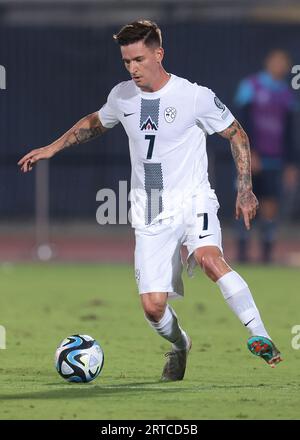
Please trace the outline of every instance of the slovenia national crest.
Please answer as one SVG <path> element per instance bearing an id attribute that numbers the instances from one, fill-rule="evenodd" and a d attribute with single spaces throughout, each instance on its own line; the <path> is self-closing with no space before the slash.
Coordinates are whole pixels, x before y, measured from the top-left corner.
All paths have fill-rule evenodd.
<path id="1" fill-rule="evenodd" d="M 164 112 L 164 115 L 166 122 L 171 123 L 174 121 L 177 113 L 176 109 L 173 107 L 167 107 Z"/>

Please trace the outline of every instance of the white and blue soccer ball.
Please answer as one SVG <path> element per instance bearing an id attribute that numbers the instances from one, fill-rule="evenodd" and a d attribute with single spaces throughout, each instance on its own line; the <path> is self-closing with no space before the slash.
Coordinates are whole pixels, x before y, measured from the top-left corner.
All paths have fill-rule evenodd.
<path id="1" fill-rule="evenodd" d="M 86 335 L 72 335 L 63 340 L 58 347 L 55 354 L 55 366 L 59 374 L 66 380 L 70 382 L 89 382 L 95 379 L 100 373 L 103 367 L 104 361 L 104 353 L 99 343 L 90 336 Z"/>

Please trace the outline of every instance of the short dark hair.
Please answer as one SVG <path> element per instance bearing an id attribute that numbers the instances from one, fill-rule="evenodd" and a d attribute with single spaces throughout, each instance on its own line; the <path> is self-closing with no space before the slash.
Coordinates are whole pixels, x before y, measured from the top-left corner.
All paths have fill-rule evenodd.
<path id="1" fill-rule="evenodd" d="M 113 35 L 114 40 L 117 41 L 120 46 L 126 46 L 134 43 L 139 41 L 143 41 L 146 46 L 151 47 L 151 46 L 158 47 L 162 47 L 162 40 L 161 31 L 157 25 L 157 24 L 149 20 L 139 20 L 132 23 L 125 25 L 117 34 Z"/>

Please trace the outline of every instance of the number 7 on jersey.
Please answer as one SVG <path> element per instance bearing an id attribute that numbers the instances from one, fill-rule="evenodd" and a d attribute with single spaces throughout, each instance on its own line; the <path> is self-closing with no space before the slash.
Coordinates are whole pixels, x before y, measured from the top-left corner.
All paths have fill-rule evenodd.
<path id="1" fill-rule="evenodd" d="M 151 159 L 152 157 L 154 146 L 155 139 L 155 135 L 145 135 L 145 140 L 149 140 L 149 145 L 147 155 L 147 159 Z"/>

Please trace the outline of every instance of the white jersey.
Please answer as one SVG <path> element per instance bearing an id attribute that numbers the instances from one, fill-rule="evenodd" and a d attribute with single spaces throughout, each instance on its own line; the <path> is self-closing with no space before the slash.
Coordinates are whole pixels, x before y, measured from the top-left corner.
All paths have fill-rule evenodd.
<path id="1" fill-rule="evenodd" d="M 181 210 L 185 202 L 196 194 L 212 191 L 208 179 L 207 168 L 206 135 L 224 130 L 234 121 L 234 117 L 228 109 L 215 95 L 210 89 L 192 83 L 185 79 L 172 75 L 169 80 L 160 90 L 153 92 L 143 92 L 135 84 L 133 80 L 123 82 L 114 87 L 108 97 L 107 102 L 99 111 L 99 119 L 104 127 L 111 128 L 121 122 L 129 139 L 129 146 L 132 169 L 130 198 L 132 221 L 133 226 L 140 225 L 149 225 L 155 223 L 161 219 L 172 217 Z"/>

